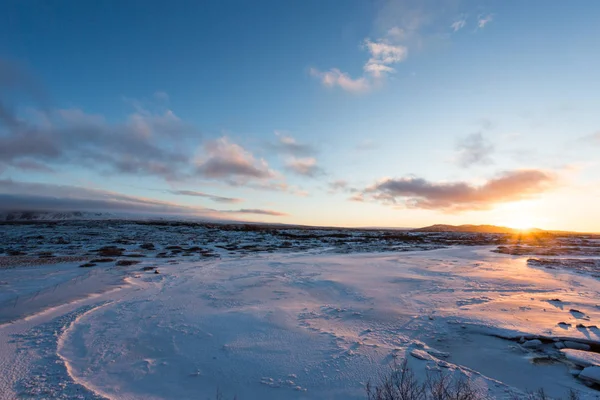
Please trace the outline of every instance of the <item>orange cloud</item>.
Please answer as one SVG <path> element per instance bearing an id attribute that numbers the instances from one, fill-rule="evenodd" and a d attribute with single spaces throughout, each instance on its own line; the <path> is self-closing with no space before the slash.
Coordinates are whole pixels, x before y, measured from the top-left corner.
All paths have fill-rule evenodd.
<path id="1" fill-rule="evenodd" d="M 550 173 L 539 170 L 515 170 L 502 173 L 481 185 L 477 186 L 464 182 L 431 182 L 421 178 L 413 177 L 383 180 L 364 190 L 363 192 L 365 200 L 369 199 L 389 204 L 397 204 L 401 202 L 410 208 L 435 209 L 451 212 L 490 209 L 494 204 L 523 200 L 536 196 L 556 186 L 556 178 Z"/>

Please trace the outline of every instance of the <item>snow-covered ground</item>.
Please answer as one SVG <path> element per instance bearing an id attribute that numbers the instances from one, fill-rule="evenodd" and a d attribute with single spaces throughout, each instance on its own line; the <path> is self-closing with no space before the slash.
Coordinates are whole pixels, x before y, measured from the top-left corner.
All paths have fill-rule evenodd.
<path id="1" fill-rule="evenodd" d="M 221 251 L 220 257 L 178 256 L 167 259 L 148 254 L 139 264 L 117 267 L 114 263 L 79 269 L 79 263 L 61 263 L 0 269 L 0 354 L 0 398 L 129 399 L 214 399 L 217 389 L 227 398 L 252 399 L 365 399 L 365 382 L 376 381 L 404 356 L 419 377 L 437 369 L 468 376 L 484 394 L 498 398 L 515 398 L 542 387 L 551 396 L 564 396 L 571 387 L 584 398 L 597 398 L 600 393 L 575 377 L 585 367 L 600 365 L 600 328 L 600 281 L 587 268 L 575 269 L 557 261 L 554 268 L 527 261 L 528 257 L 494 253 L 495 246 L 454 246 L 423 251 L 398 251 L 340 254 L 322 246 L 309 249 L 233 254 Z M 246 234 L 236 233 L 239 243 Z M 591 368 L 583 376 L 595 373 Z"/>

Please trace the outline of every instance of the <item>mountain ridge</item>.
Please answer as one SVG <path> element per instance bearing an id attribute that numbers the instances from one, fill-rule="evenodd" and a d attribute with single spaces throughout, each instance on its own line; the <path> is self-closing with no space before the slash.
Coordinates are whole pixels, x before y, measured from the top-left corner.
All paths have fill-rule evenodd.
<path id="1" fill-rule="evenodd" d="M 475 233 L 501 233 L 516 234 L 524 231 L 524 230 L 500 226 L 483 224 L 485 225 L 474 225 L 470 224 L 458 225 L 436 224 L 430 226 L 414 229 L 410 232 L 452 232 Z M 525 230 L 528 232 L 545 232 L 544 230 L 535 228 Z"/>

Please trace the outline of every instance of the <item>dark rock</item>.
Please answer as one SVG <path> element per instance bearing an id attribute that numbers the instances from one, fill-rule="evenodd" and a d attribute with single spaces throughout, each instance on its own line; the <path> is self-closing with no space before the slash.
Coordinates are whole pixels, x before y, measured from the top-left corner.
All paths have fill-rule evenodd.
<path id="1" fill-rule="evenodd" d="M 121 256 L 125 250 L 126 249 L 115 247 L 117 246 L 105 246 L 95 251 L 99 254 L 99 255 L 107 257 L 112 257 Z"/>
<path id="2" fill-rule="evenodd" d="M 115 265 L 120 266 L 129 266 L 134 265 L 140 263 L 140 261 L 134 260 L 118 260 Z"/>
<path id="3" fill-rule="evenodd" d="M 83 264 L 78 267 L 84 268 L 87 268 L 96 266 L 96 264 L 91 262 L 89 262 L 84 264 Z"/>

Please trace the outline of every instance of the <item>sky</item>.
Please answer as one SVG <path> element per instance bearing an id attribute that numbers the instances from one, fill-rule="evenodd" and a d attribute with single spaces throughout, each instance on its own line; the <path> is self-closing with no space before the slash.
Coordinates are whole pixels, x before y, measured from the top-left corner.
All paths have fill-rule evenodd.
<path id="1" fill-rule="evenodd" d="M 598 2 L 414 0 L 196 1 L 77 1 L 7 0 L 0 3 L 0 210 L 44 209 L 181 215 L 191 218 L 240 220 L 328 226 L 415 227 L 433 224 L 484 224 L 600 232 L 600 31 Z"/>

